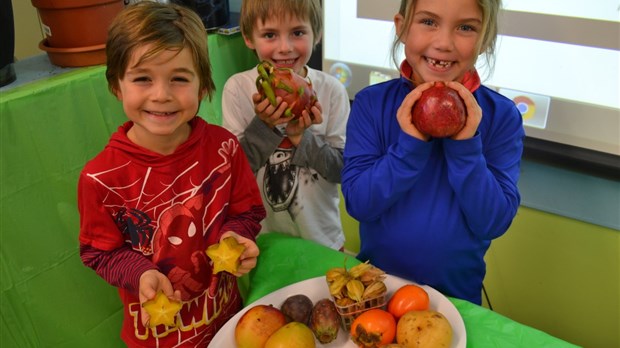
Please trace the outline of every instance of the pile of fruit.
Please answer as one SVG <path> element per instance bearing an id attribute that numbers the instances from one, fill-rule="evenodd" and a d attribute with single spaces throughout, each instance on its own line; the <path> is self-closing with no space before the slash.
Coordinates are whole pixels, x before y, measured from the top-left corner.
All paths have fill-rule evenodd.
<path id="1" fill-rule="evenodd" d="M 348 330 L 352 341 L 360 348 L 368 348 L 383 347 L 390 345 L 394 348 L 450 347 L 452 339 L 452 329 L 448 320 L 440 313 L 430 309 L 430 299 L 428 293 L 420 286 L 413 284 L 407 284 L 402 286 L 394 292 L 386 303 L 387 288 L 384 282 L 385 272 L 367 262 L 355 266 L 349 269 L 337 267 L 326 271 L 326 279 L 330 293 L 334 299 L 346 330 Z"/>
<path id="2" fill-rule="evenodd" d="M 326 297 L 314 303 L 306 295 L 298 294 L 287 298 L 279 308 L 270 305 L 260 304 L 252 307 L 242 315 L 235 327 L 235 341 L 238 348 L 312 348 L 316 347 L 315 339 L 324 344 L 329 343 L 337 338 L 340 327 L 340 318 L 332 301 Z"/>
<path id="3" fill-rule="evenodd" d="M 349 333 L 352 341 L 360 348 L 376 348 L 380 347 L 401 348 L 422 348 L 426 347 L 449 348 L 452 342 L 452 329 L 450 323 L 444 315 L 437 311 L 430 309 L 429 296 L 423 288 L 414 284 L 406 284 L 397 289 L 389 300 L 386 309 L 378 308 L 371 309 L 360 314 L 353 322 Z"/>
<path id="4" fill-rule="evenodd" d="M 386 275 L 384 271 L 368 263 L 363 263 L 348 269 L 339 267 L 328 270 L 325 277 L 331 298 L 324 298 L 314 303 L 305 294 L 299 294 L 288 297 L 278 308 L 271 305 L 259 304 L 252 307 L 240 318 L 235 327 L 235 341 L 238 348 L 315 348 L 317 343 L 326 344 L 335 341 L 340 331 L 348 333 L 350 339 L 357 347 L 364 348 L 420 348 L 429 347 L 450 348 L 452 341 L 452 328 L 446 317 L 440 312 L 430 309 L 430 297 L 424 288 L 412 283 L 403 285 L 397 289 L 388 297 L 388 290 L 384 282 Z"/>

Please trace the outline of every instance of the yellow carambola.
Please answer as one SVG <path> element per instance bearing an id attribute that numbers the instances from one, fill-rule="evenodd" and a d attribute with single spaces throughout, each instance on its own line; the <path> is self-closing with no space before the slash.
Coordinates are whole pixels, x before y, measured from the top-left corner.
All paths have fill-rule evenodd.
<path id="1" fill-rule="evenodd" d="M 148 324 L 149 327 L 155 327 L 159 325 L 176 326 L 176 317 L 182 306 L 181 302 L 169 299 L 162 291 L 159 291 L 154 299 L 146 301 L 142 305 L 150 317 Z"/>
<path id="2" fill-rule="evenodd" d="M 241 254 L 245 251 L 245 246 L 237 242 L 235 238 L 231 237 L 227 237 L 219 243 L 212 245 L 207 248 L 206 253 L 213 262 L 213 273 L 215 274 L 224 271 L 234 274 L 238 271 L 239 261 Z"/>

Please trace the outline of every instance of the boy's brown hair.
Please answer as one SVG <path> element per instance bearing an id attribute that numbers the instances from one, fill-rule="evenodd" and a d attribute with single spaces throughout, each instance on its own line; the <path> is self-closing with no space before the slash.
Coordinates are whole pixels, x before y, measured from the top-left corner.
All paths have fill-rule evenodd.
<path id="1" fill-rule="evenodd" d="M 151 49 L 138 59 L 140 63 L 165 50 L 180 51 L 187 47 L 191 52 L 200 82 L 200 88 L 210 100 L 215 90 L 208 52 L 207 34 L 203 23 L 199 16 L 189 8 L 174 4 L 165 4 L 148 1 L 143 1 L 128 6 L 116 17 L 109 28 L 106 49 L 107 68 L 106 75 L 110 91 L 115 94 L 119 87 L 119 80 L 123 79 L 131 57 L 136 48 L 145 45 L 152 45 Z"/>
<path id="2" fill-rule="evenodd" d="M 319 0 L 243 0 L 241 7 L 240 22 L 240 29 L 242 33 L 246 38 L 251 39 L 255 27 L 259 20 L 263 22 L 272 16 L 283 18 L 287 16 L 292 16 L 302 20 L 309 20 L 312 29 L 314 38 L 314 44 L 317 44 L 321 39 L 323 28 L 323 14 L 321 5 Z"/>

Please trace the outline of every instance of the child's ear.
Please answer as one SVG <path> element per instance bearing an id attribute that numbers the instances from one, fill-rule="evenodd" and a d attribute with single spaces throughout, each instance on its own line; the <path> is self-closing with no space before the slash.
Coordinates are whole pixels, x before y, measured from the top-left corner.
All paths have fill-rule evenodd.
<path id="1" fill-rule="evenodd" d="M 122 94 L 117 87 L 112 87 L 111 89 L 113 94 L 117 99 L 117 100 L 122 101 Z"/>
<path id="2" fill-rule="evenodd" d="M 204 89 L 200 90 L 199 95 L 199 100 L 202 101 L 207 93 L 207 89 L 206 88 L 202 88 Z"/>
<path id="3" fill-rule="evenodd" d="M 398 37 L 401 42 L 403 41 L 404 31 L 407 28 L 404 28 L 405 20 L 403 16 L 399 13 L 397 13 L 394 17 L 394 23 L 397 37 Z"/>
<path id="4" fill-rule="evenodd" d="M 247 35 L 243 35 L 243 38 L 246 45 L 249 49 L 255 50 L 255 47 L 251 39 L 246 36 Z"/>
<path id="5" fill-rule="evenodd" d="M 315 46 L 320 43 L 320 42 L 322 38 L 322 34 L 318 34 L 320 35 L 316 35 L 318 36 L 314 38 L 314 46 Z"/>

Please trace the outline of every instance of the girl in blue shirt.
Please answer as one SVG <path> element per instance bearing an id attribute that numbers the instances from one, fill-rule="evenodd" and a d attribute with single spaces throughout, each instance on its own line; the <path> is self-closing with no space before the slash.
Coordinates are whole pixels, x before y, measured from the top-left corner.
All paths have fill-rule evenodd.
<path id="1" fill-rule="evenodd" d="M 521 116 L 511 100 L 480 84 L 475 64 L 479 55 L 486 54 L 489 63 L 493 55 L 497 33 L 497 16 L 502 0 L 403 0 L 394 20 L 396 30 L 395 51 L 403 44 L 405 59 L 400 66 L 400 78 L 365 88 L 356 95 L 347 126 L 347 142 L 345 146 L 342 188 L 348 213 L 360 222 L 360 260 L 367 260 L 388 273 L 431 286 L 445 294 L 480 304 L 482 284 L 486 270 L 484 256 L 492 241 L 507 231 L 521 202 L 517 186 L 524 134 Z M 466 103 L 467 119 L 464 128 L 450 138 L 434 138 L 420 132 L 411 122 L 412 107 L 424 91 L 438 81 L 444 81 L 448 87 L 455 89 Z"/>

